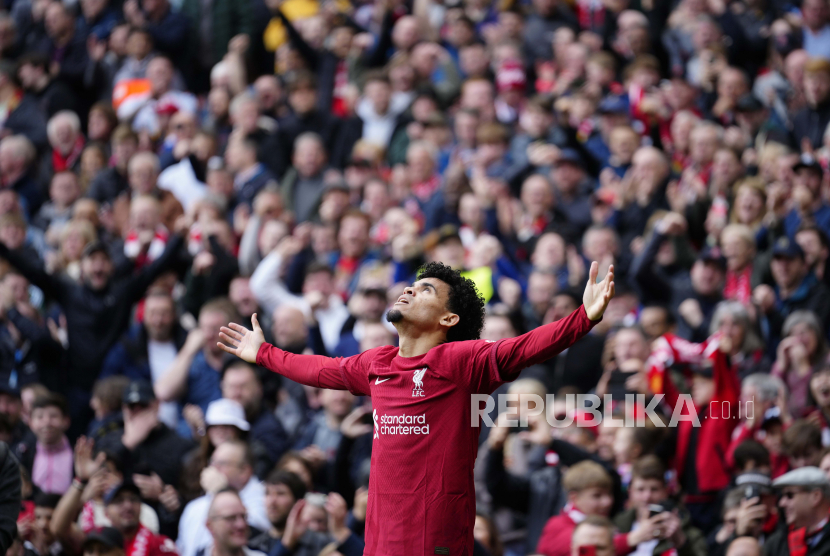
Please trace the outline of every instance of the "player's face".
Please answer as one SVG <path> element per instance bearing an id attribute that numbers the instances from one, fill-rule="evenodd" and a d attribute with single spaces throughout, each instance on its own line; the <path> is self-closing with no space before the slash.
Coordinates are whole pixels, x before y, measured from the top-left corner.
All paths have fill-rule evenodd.
<path id="1" fill-rule="evenodd" d="M 435 278 L 426 278 L 416 282 L 411 286 L 407 287 L 387 314 L 387 321 L 394 323 L 405 322 L 416 323 L 439 323 L 447 316 L 452 314 L 447 308 L 449 297 L 449 286 L 444 282 Z"/>

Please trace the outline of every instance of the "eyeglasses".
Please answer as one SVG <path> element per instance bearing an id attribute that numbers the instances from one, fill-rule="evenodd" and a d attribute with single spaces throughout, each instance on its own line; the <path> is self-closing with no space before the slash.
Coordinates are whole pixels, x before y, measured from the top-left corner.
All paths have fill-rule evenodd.
<path id="1" fill-rule="evenodd" d="M 789 490 L 791 491 L 785 491 L 781 493 L 781 499 L 785 499 L 788 500 L 792 499 L 798 494 L 803 492 L 805 491 L 798 490 L 794 490 L 796 491 Z"/>
<path id="2" fill-rule="evenodd" d="M 247 513 L 241 513 L 237 514 L 233 514 L 225 516 L 214 516 L 210 519 L 217 520 L 221 520 L 227 523 L 233 523 L 240 520 L 247 522 Z"/>

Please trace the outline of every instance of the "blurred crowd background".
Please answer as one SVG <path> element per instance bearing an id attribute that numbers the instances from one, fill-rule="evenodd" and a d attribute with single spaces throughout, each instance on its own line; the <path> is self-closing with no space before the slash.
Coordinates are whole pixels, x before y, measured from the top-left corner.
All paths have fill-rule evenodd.
<path id="1" fill-rule="evenodd" d="M 1 0 L 0 10 L 0 434 L 20 463 L 25 499 L 10 556 L 159 556 L 362 555 L 372 437 L 371 399 L 305 387 L 226 355 L 216 346 L 220 326 L 260 318 L 268 341 L 289 352 L 345 357 L 398 341 L 384 314 L 425 261 L 443 261 L 474 281 L 488 305 L 483 339 L 505 339 L 558 320 L 579 307 L 591 260 L 616 271 L 616 296 L 594 331 L 557 357 L 528 369 L 504 392 L 556 396 L 558 400 L 517 428 L 493 414 L 497 426 L 483 429 L 476 470 L 476 555 L 830 555 L 830 478 L 830 402 L 830 8 L 826 0 L 213 0 Z M 666 395 L 655 411 L 668 419 L 679 394 L 690 394 L 703 426 L 550 426 L 547 420 L 585 416 L 565 394 L 609 394 L 607 411 L 620 419 L 639 416 L 657 393 Z"/>

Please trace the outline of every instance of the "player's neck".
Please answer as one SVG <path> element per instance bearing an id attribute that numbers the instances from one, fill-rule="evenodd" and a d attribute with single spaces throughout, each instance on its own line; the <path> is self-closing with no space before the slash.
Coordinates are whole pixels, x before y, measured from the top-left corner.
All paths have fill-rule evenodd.
<path id="1" fill-rule="evenodd" d="M 438 331 L 430 333 L 422 333 L 414 335 L 407 333 L 400 333 L 399 340 L 399 349 L 398 356 L 403 357 L 417 357 L 425 354 L 431 349 L 446 341 L 444 334 Z"/>

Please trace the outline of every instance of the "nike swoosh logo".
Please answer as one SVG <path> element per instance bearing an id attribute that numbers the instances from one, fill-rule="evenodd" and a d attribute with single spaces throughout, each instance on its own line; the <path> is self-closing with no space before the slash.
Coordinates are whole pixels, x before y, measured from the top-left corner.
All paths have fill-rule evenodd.
<path id="1" fill-rule="evenodd" d="M 376 379 L 376 385 L 380 384 L 391 379 L 391 378 L 392 377 L 381 380 L 378 376 Z"/>

